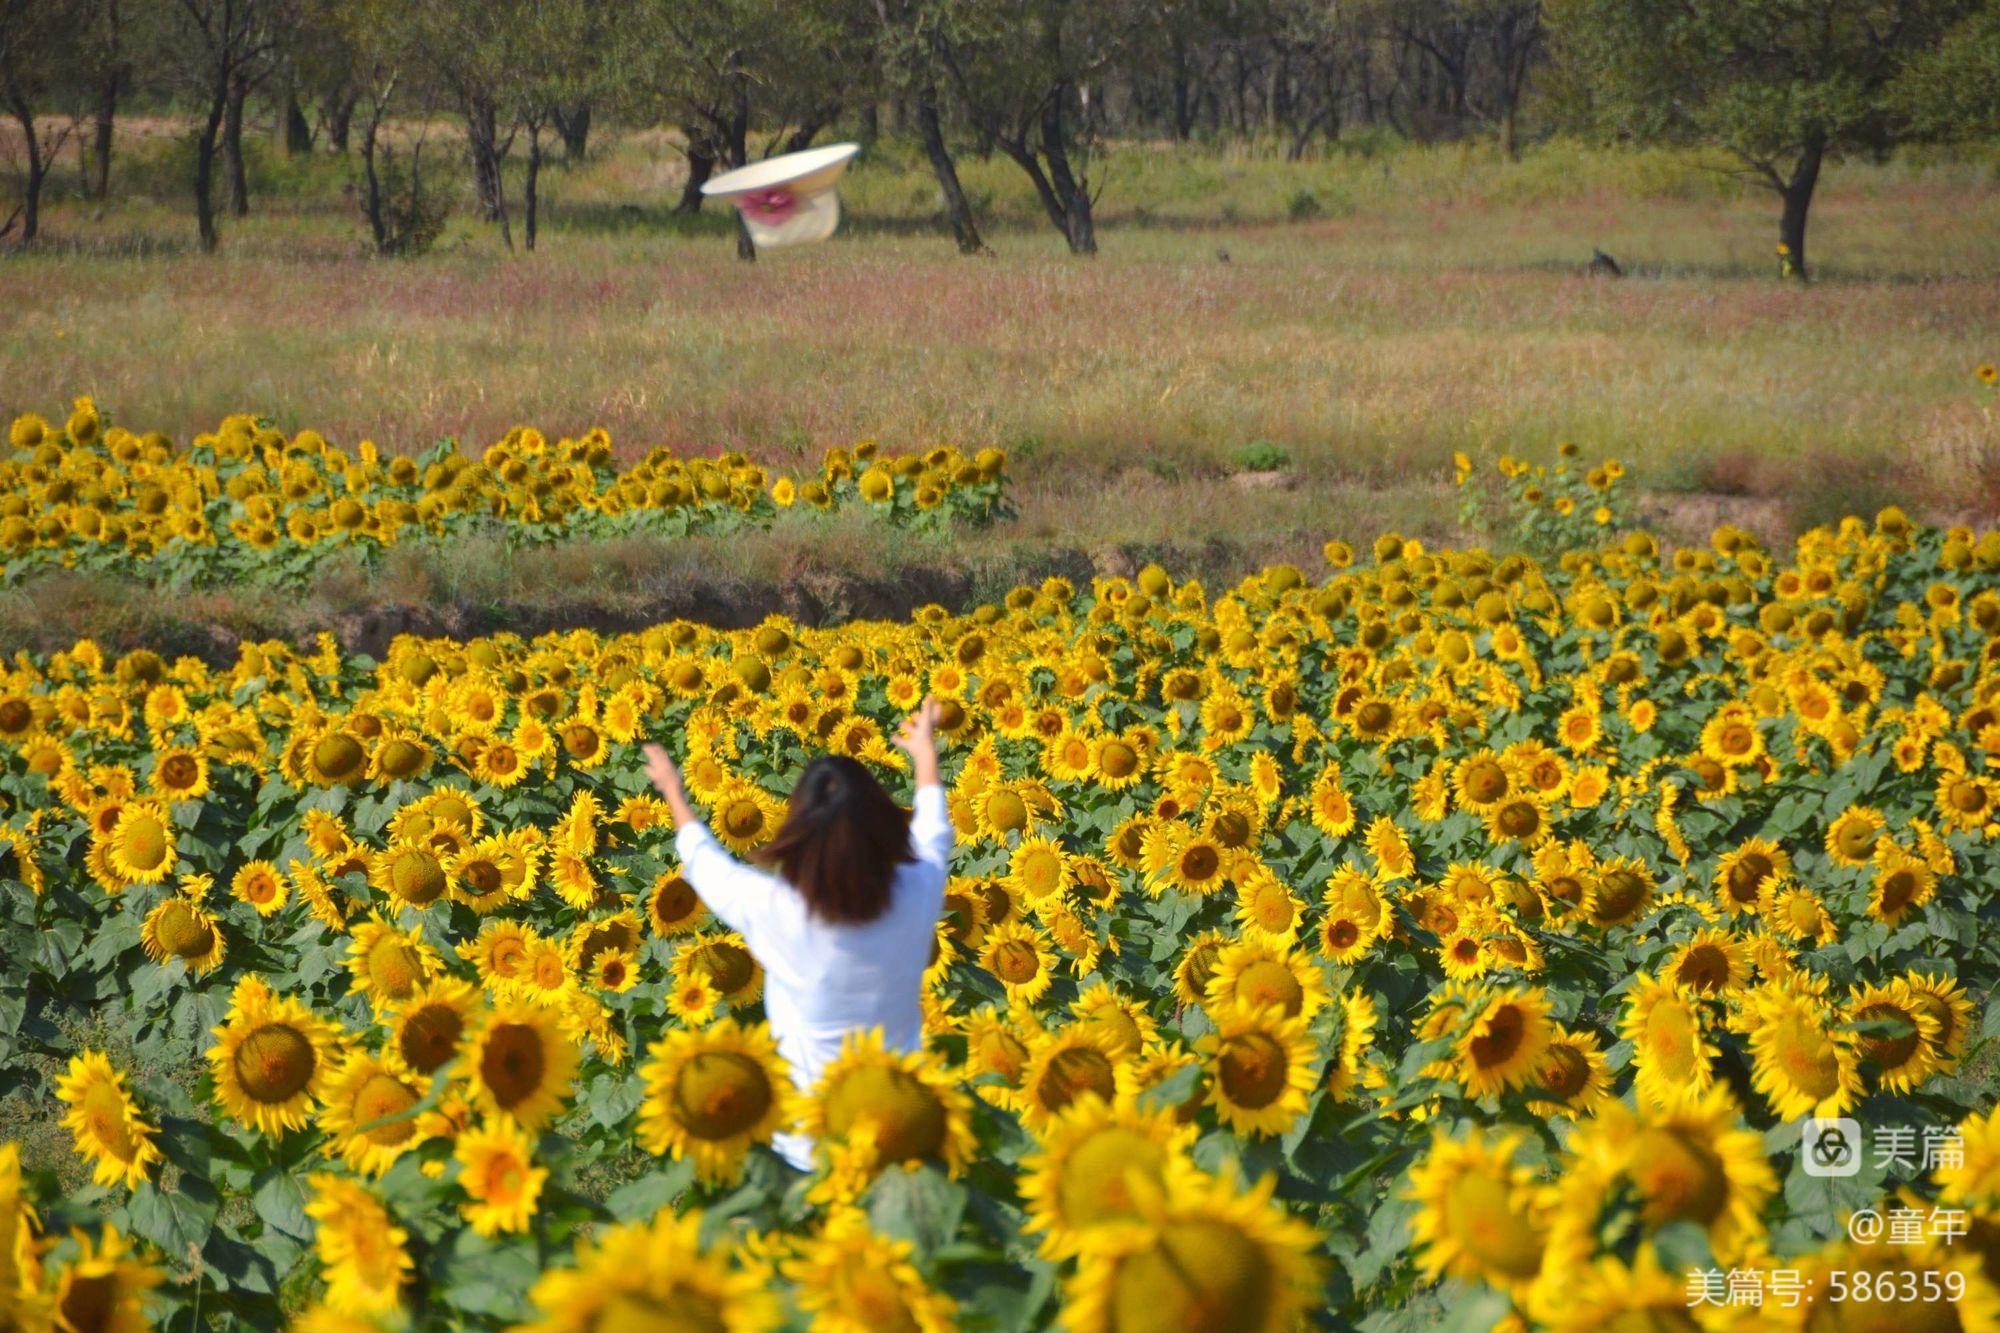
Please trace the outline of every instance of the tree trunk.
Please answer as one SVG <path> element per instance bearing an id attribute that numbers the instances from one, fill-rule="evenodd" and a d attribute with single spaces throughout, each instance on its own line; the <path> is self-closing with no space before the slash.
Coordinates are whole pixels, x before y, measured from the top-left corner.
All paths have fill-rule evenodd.
<path id="1" fill-rule="evenodd" d="M 209 109 L 203 123 L 197 132 L 194 184 L 199 244 L 203 253 L 214 253 L 219 242 L 214 209 L 214 171 L 218 137 L 228 99 L 228 83 L 224 77 L 211 92 Z"/>
<path id="2" fill-rule="evenodd" d="M 249 89 L 241 79 L 231 79 L 225 105 L 222 138 L 222 145 L 229 177 L 231 214 L 239 219 L 248 215 L 248 192 L 242 138 L 244 105 Z"/>
<path id="3" fill-rule="evenodd" d="M 467 100 L 464 111 L 467 129 L 467 143 L 475 178 L 475 188 L 484 221 L 504 223 L 504 198 L 497 147 L 497 113 L 491 102 L 482 96 L 473 96 Z"/>
<path id="4" fill-rule="evenodd" d="M 377 166 L 377 149 L 379 116 L 371 118 L 363 132 L 361 148 L 366 193 L 365 206 L 373 242 L 377 254 L 386 254 L 388 250 L 388 235 L 384 217 L 380 178 Z"/>
<path id="5" fill-rule="evenodd" d="M 24 185 L 24 196 L 20 211 L 21 244 L 26 245 L 37 237 L 39 226 L 39 203 L 49 165 L 39 138 L 32 111 L 23 97 L 15 96 L 9 98 L 9 108 L 20 125 L 27 161 Z"/>
<path id="6" fill-rule="evenodd" d="M 1050 184 L 1062 204 L 1063 230 L 1072 254 L 1091 256 L 1097 252 L 1090 198 L 1086 184 L 1073 173 L 1067 152 L 1067 132 L 1062 112 L 1069 91 L 1066 87 L 1058 90 L 1044 105 L 1041 128 L 1043 156 L 1048 160 Z"/>
<path id="7" fill-rule="evenodd" d="M 532 253 L 536 247 L 538 220 L 538 180 L 542 162 L 540 143 L 540 124 L 531 122 L 528 127 L 530 135 L 529 151 L 524 183 L 524 221 L 523 226 L 524 248 Z"/>
<path id="8" fill-rule="evenodd" d="M 715 157 L 691 139 L 688 151 L 688 172 L 680 198 L 673 211 L 677 214 L 688 215 L 699 213 L 704 200 L 700 187 L 713 175 L 717 164 Z"/>
<path id="9" fill-rule="evenodd" d="M 1808 213 L 1821 167 L 1827 138 L 1823 132 L 1815 131 L 1808 138 L 1791 175 L 1781 189 L 1782 206 L 1779 243 L 1780 275 L 1804 282 L 1809 279 L 1806 239 Z"/>
<path id="10" fill-rule="evenodd" d="M 986 248 L 965 195 L 941 127 L 935 83 L 926 82 L 918 89 L 916 113 L 921 140 L 945 201 L 947 215 L 960 253 L 970 255 L 982 253 Z"/>
<path id="11" fill-rule="evenodd" d="M 358 94 L 350 89 L 343 89 L 331 97 L 325 107 L 324 122 L 328 146 L 331 151 L 344 155 L 349 151 L 353 115 L 358 101 Z"/>
<path id="12" fill-rule="evenodd" d="M 555 108 L 553 121 L 563 144 L 565 160 L 574 163 L 582 160 L 585 156 L 592 119 L 592 104 L 587 101 L 582 101 L 569 108 Z"/>
<path id="13" fill-rule="evenodd" d="M 113 145 L 114 126 L 123 72 L 114 67 L 103 78 L 100 84 L 94 120 L 92 149 L 94 178 L 90 191 L 99 201 L 108 198 L 108 184 Z"/>
<path id="14" fill-rule="evenodd" d="M 747 91 L 739 81 L 734 90 L 734 103 L 725 146 L 728 164 L 732 169 L 747 165 L 750 109 Z M 740 208 L 736 213 L 736 256 L 741 262 L 755 262 L 757 258 L 756 247 Z"/>
<path id="15" fill-rule="evenodd" d="M 1510 161 L 1519 160 L 1519 151 L 1517 137 L 1517 113 L 1514 101 L 1510 96 L 1501 111 L 1498 132 L 1498 145 L 1502 154 Z"/>
<path id="16" fill-rule="evenodd" d="M 1190 138 L 1194 124 L 1194 109 L 1186 47 L 1177 33 L 1172 43 L 1171 96 L 1172 100 L 1173 136 L 1176 140 L 1184 142 Z"/>
<path id="17" fill-rule="evenodd" d="M 284 99 L 279 126 L 280 132 L 277 137 L 284 152 L 287 156 L 309 153 L 313 147 L 314 131 L 295 97 L 288 92 Z"/>

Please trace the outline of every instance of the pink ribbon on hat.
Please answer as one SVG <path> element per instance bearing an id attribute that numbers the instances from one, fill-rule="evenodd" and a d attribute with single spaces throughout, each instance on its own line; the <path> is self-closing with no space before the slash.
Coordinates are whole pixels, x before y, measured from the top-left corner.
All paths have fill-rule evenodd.
<path id="1" fill-rule="evenodd" d="M 777 225 L 789 218 L 797 209 L 798 201 L 792 190 L 782 187 L 773 187 L 765 189 L 749 191 L 736 196 L 737 207 L 750 219 L 765 225 Z"/>

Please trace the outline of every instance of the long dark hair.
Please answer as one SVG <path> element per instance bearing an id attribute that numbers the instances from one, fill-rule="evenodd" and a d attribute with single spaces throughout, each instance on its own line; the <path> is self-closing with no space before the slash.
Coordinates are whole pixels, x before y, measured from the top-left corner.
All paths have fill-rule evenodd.
<path id="1" fill-rule="evenodd" d="M 831 923 L 862 923 L 876 919 L 887 909 L 895 866 L 910 859 L 907 816 L 865 766 L 847 756 L 822 756 L 810 761 L 791 792 L 786 818 L 772 840 L 756 853 L 756 860 L 776 869 L 803 896 L 812 915 Z"/>

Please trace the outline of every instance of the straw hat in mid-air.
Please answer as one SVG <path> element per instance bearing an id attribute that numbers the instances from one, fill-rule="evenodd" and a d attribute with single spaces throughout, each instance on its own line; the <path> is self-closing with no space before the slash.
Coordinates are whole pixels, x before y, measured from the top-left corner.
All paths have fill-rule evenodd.
<path id="1" fill-rule="evenodd" d="M 763 249 L 825 240 L 834 232 L 841 217 L 836 184 L 860 145 L 841 143 L 776 156 L 717 175 L 701 186 L 703 195 L 724 198 L 739 210 L 754 244 Z"/>

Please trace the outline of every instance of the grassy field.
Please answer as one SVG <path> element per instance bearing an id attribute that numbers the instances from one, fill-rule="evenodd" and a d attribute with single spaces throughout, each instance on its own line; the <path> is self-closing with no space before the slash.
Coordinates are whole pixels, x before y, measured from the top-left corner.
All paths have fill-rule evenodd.
<path id="1" fill-rule="evenodd" d="M 622 446 L 744 451 L 785 463 L 863 436 L 900 446 L 944 440 L 1009 448 L 1020 520 L 949 553 L 956 560 L 1020 548 L 1209 545 L 1211 565 L 1312 552 L 1329 533 L 1364 538 L 1390 526 L 1435 537 L 1452 535 L 1451 452 L 1551 457 L 1559 440 L 1627 460 L 1661 521 L 1691 531 L 1722 515 L 1775 532 L 1896 497 L 1943 518 L 1990 512 L 2000 427 L 1973 368 L 2000 357 L 2000 167 L 1991 155 L 1836 166 L 1814 211 L 1812 287 L 1773 280 L 1773 202 L 1694 154 L 1604 154 L 1555 143 L 1508 164 L 1481 147 L 1385 148 L 1287 164 L 1274 154 L 1125 146 L 1099 160 L 1103 254 L 1091 262 L 1065 255 L 1015 167 L 1003 160 L 965 164 L 996 253 L 964 260 L 933 227 L 934 187 L 919 163 L 885 148 L 862 162 L 845 193 L 850 225 L 833 244 L 735 263 L 724 217 L 673 218 L 680 158 L 656 135 L 604 140 L 586 165 L 549 170 L 541 251 L 514 255 L 461 210 L 436 253 L 410 261 L 370 259 L 341 160 L 254 158 L 253 216 L 228 226 L 219 256 L 197 255 L 181 186 L 184 148 L 158 123 L 125 151 L 109 207 L 57 195 L 40 249 L 0 261 L 0 411 L 57 410 L 75 393 L 94 394 L 116 421 L 186 437 L 232 409 L 407 448 L 448 433 L 483 444 L 519 421 L 570 434 L 603 423 Z M 724 560 L 865 565 L 885 555 L 864 533 L 803 556 L 727 551 Z M 1249 488 L 1237 477 L 1252 442 L 1274 443 L 1290 460 L 1276 486 Z M 1594 246 L 1627 267 L 1622 282 L 1584 276 Z"/>

